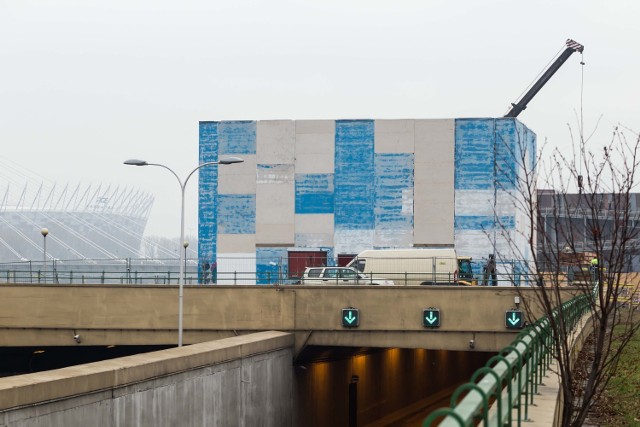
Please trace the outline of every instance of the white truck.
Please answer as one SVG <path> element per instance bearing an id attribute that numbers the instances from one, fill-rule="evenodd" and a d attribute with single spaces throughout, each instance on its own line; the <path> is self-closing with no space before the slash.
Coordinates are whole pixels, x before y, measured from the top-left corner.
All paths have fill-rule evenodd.
<path id="1" fill-rule="evenodd" d="M 471 268 L 471 257 L 457 257 L 455 249 L 451 248 L 413 248 L 411 249 L 400 249 L 366 250 L 358 254 L 348 265 L 367 275 L 379 275 L 394 281 L 396 285 L 476 285 Z"/>

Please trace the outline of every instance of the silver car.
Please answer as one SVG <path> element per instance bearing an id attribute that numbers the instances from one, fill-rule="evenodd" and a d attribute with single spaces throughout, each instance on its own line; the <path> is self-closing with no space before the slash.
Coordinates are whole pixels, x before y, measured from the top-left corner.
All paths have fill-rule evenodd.
<path id="1" fill-rule="evenodd" d="M 357 271 L 356 269 L 348 267 L 307 267 L 300 282 L 305 285 L 395 285 L 394 281 L 383 278 L 372 277 Z"/>

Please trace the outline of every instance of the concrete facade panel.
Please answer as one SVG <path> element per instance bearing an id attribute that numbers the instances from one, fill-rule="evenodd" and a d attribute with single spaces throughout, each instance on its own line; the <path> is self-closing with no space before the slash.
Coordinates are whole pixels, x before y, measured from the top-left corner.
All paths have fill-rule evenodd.
<path id="1" fill-rule="evenodd" d="M 335 120 L 296 120 L 296 134 L 302 135 L 307 134 L 335 134 Z"/>
<path id="2" fill-rule="evenodd" d="M 257 139 L 259 143 L 256 148 L 257 158 L 259 164 L 293 164 L 295 159 L 295 122 L 291 120 L 276 120 L 272 121 L 261 121 L 257 122 Z"/>
<path id="3" fill-rule="evenodd" d="M 257 165 L 256 160 L 256 155 L 243 155 L 242 158 L 245 162 L 236 164 L 218 166 L 218 190 L 219 194 L 255 194 L 256 188 L 256 169 Z"/>
<path id="4" fill-rule="evenodd" d="M 250 253 L 255 250 L 256 240 L 255 234 L 218 234 L 218 244 L 221 249 L 220 254 L 245 253 Z M 221 250 L 224 249 L 224 252 Z"/>
<path id="5" fill-rule="evenodd" d="M 292 170 L 285 182 L 272 184 L 258 184 L 257 188 L 256 197 L 257 214 L 256 217 L 256 244 L 269 244 L 273 245 L 284 244 L 294 245 L 295 237 L 295 227 L 294 223 L 295 211 L 295 193 Z"/>
<path id="6" fill-rule="evenodd" d="M 336 255 L 343 254 L 356 254 L 366 249 L 374 247 L 374 230 L 335 230 L 334 237 L 334 249 Z"/>
<path id="7" fill-rule="evenodd" d="M 315 214 L 313 215 L 295 215 L 295 231 L 296 229 L 295 244 L 296 247 L 316 248 L 325 247 L 334 247 L 334 218 L 333 214 Z"/>
<path id="8" fill-rule="evenodd" d="M 474 216 L 478 215 L 489 216 L 496 214 L 500 216 L 513 214 L 515 201 L 516 193 L 511 191 L 507 192 L 503 191 L 497 193 L 492 190 L 456 190 L 456 200 L 455 204 L 456 216 Z"/>
<path id="9" fill-rule="evenodd" d="M 454 162 L 455 124 L 452 119 L 445 120 L 415 120 L 415 127 L 414 212 L 415 219 L 413 238 L 415 245 L 454 245 Z M 444 221 L 434 221 L 433 218 L 440 218 Z"/>
<path id="10" fill-rule="evenodd" d="M 334 154 L 319 154 L 311 155 L 297 154 L 296 165 L 296 172 L 306 174 L 332 174 L 334 170 Z"/>
<path id="11" fill-rule="evenodd" d="M 413 153 L 415 146 L 415 131 L 414 126 L 415 120 L 381 120 L 379 119 L 375 121 L 375 153 Z"/>
<path id="12" fill-rule="evenodd" d="M 333 174 L 334 170 L 335 123 L 333 120 L 311 121 L 296 121 L 295 150 L 295 163 L 296 173 L 301 174 Z"/>

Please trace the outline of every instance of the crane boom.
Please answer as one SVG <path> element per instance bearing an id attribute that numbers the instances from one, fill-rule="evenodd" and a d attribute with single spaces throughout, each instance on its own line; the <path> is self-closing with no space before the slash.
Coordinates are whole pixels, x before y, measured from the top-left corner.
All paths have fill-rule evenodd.
<path id="1" fill-rule="evenodd" d="M 566 48 L 534 84 L 524 96 L 516 103 L 512 103 L 512 107 L 504 117 L 517 117 L 527 106 L 527 105 L 531 100 L 555 73 L 574 52 L 581 52 L 584 50 L 584 46 L 571 39 L 567 39 L 566 44 Z"/>

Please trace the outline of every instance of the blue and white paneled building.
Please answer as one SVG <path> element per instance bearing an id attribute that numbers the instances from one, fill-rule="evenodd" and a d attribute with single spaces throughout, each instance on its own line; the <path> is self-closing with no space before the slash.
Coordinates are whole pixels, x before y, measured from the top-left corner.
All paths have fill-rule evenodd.
<path id="1" fill-rule="evenodd" d="M 297 274 L 306 262 L 338 264 L 365 249 L 455 246 L 459 255 L 468 255 L 479 261 L 495 250 L 506 258 L 527 258 L 529 253 L 511 254 L 504 232 L 517 243 L 528 230 L 527 221 L 518 212 L 513 197 L 519 197 L 518 179 L 535 165 L 536 135 L 514 118 L 481 119 L 236 121 L 200 122 L 200 162 L 213 161 L 225 156 L 238 156 L 246 160 L 240 165 L 200 169 L 199 198 L 199 255 L 202 265 L 216 263 L 219 283 L 223 283 L 225 272 L 247 273 L 243 283 L 259 283 L 274 282 L 279 275 Z"/>

